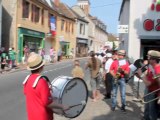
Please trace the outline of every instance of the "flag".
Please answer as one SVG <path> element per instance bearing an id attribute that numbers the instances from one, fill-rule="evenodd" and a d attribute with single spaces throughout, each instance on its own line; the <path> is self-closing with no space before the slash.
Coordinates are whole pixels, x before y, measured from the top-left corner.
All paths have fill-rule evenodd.
<path id="1" fill-rule="evenodd" d="M 54 16 L 51 16 L 50 19 L 50 28 L 52 36 L 55 36 L 56 34 L 56 24 L 55 26 L 56 20 Z"/>

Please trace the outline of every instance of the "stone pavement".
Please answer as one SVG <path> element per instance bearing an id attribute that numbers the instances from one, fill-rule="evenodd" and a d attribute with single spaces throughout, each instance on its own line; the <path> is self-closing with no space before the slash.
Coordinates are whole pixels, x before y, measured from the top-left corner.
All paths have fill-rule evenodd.
<path id="1" fill-rule="evenodd" d="M 118 106 L 114 112 L 113 112 L 110 110 L 111 100 L 103 100 L 103 96 L 104 97 L 101 93 L 101 98 L 100 100 L 96 102 L 92 102 L 91 98 L 89 98 L 88 102 L 85 109 L 84 110 L 81 115 L 76 118 L 72 119 L 73 120 L 140 120 L 141 117 L 143 112 L 143 105 L 140 103 L 136 103 L 132 101 L 132 91 L 130 86 L 128 85 L 127 84 L 126 93 L 126 98 L 127 104 L 126 111 L 128 112 L 124 113 L 120 110 L 121 103 L 120 98 L 120 94 L 118 94 L 118 99 L 117 97 L 118 105 Z M 55 118 L 55 120 L 72 120 L 68 118 L 67 118 L 54 114 Z"/>

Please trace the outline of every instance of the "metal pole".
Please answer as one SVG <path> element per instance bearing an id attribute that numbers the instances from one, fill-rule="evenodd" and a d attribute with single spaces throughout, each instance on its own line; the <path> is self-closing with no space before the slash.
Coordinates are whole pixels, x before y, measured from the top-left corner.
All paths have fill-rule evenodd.
<path id="1" fill-rule="evenodd" d="M 138 79 L 138 83 L 137 90 L 137 99 L 139 99 L 139 89 L 140 83 L 140 79 Z"/>

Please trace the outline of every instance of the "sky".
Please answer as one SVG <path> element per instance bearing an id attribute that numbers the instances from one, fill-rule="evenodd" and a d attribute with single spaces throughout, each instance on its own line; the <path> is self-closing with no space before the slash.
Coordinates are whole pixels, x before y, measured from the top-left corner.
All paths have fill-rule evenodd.
<path id="1" fill-rule="evenodd" d="M 96 16 L 97 17 L 107 25 L 107 31 L 108 33 L 117 34 L 118 19 L 121 5 L 122 0 L 90 0 L 91 5 L 90 8 L 90 13 L 92 16 Z M 71 7 L 77 4 L 77 0 L 62 0 L 60 1 L 66 4 Z"/>

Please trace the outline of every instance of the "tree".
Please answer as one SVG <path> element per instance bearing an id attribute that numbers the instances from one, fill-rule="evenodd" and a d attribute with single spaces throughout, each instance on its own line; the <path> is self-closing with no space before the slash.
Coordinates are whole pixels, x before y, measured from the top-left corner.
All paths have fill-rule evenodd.
<path id="1" fill-rule="evenodd" d="M 114 41 L 113 40 L 113 45 L 112 50 L 115 50 L 117 46 L 116 45 Z"/>

